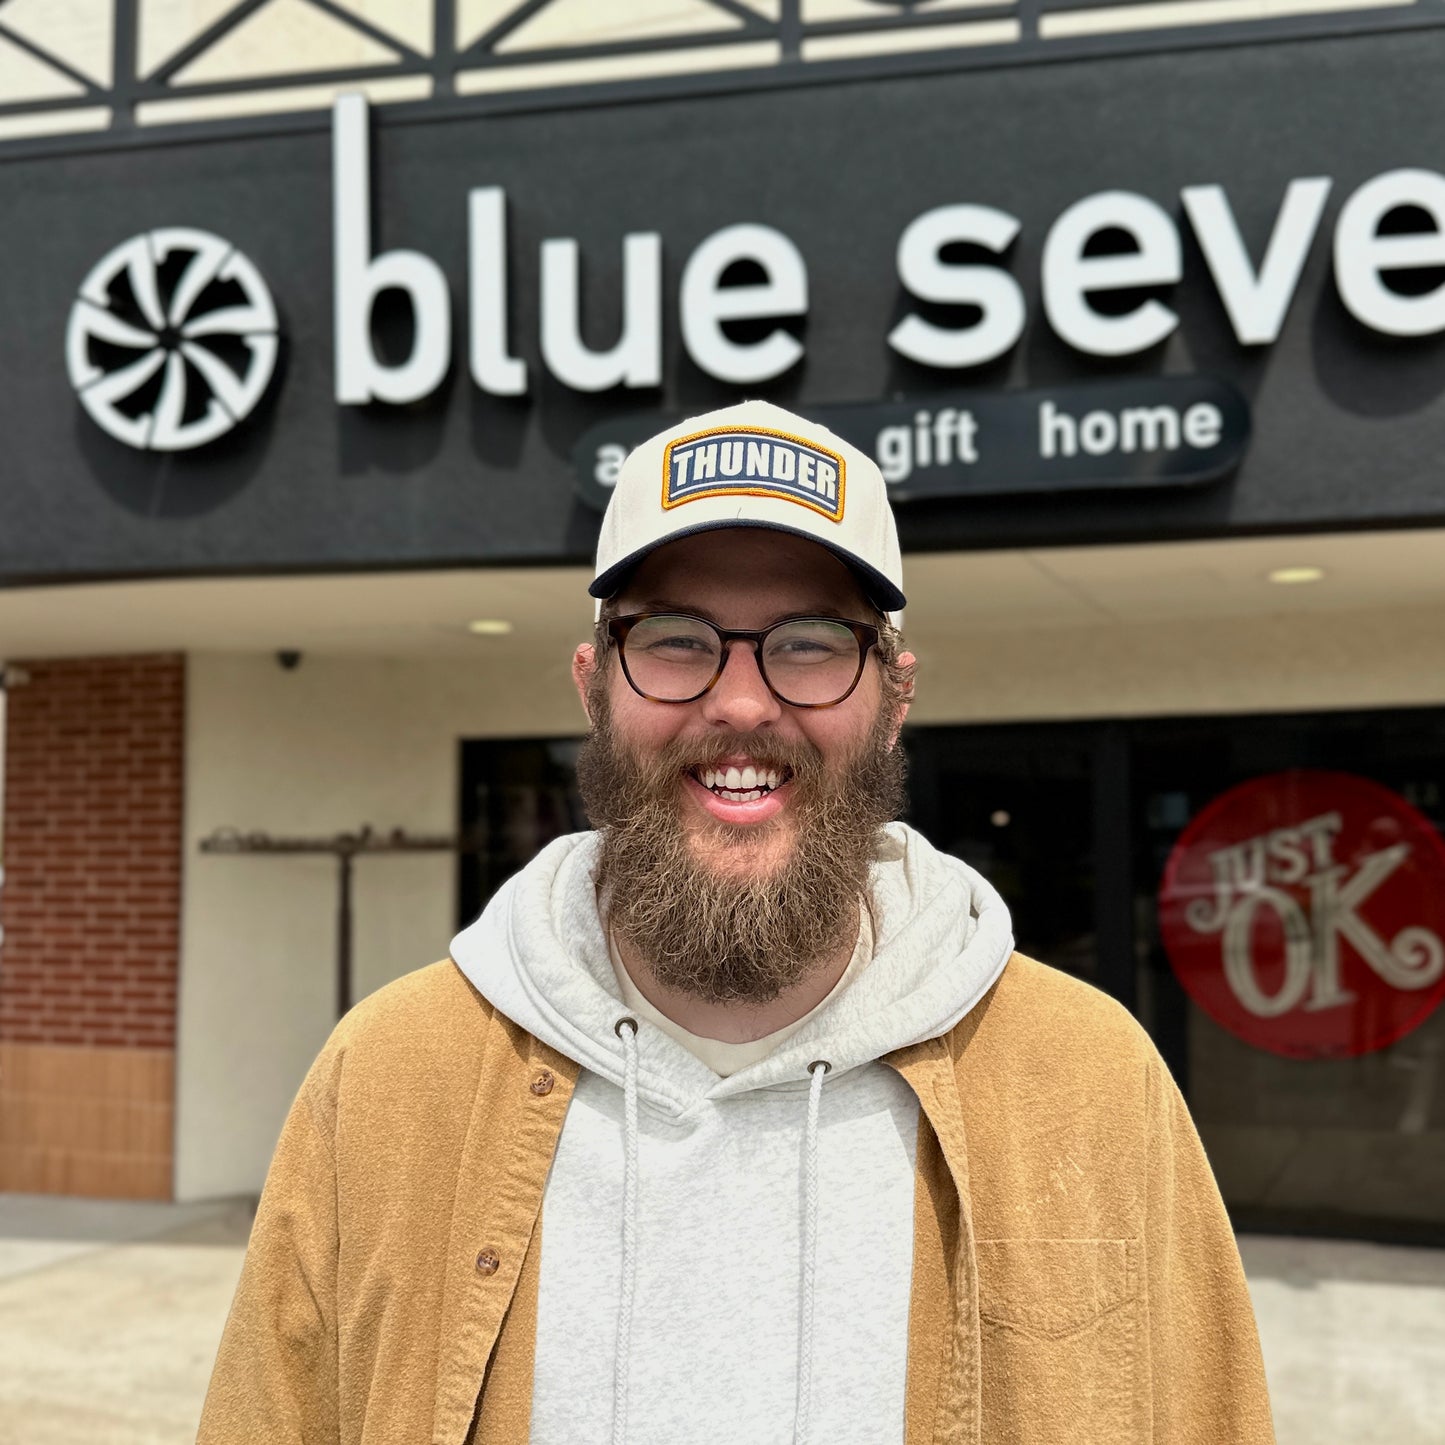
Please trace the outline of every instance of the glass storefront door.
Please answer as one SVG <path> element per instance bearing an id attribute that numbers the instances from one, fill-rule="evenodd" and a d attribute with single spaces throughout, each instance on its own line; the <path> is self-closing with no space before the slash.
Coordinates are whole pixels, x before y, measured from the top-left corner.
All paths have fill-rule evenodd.
<path id="1" fill-rule="evenodd" d="M 1384 713 L 1176 720 L 1137 725 L 1131 743 L 1134 836 L 1133 877 L 1141 1017 L 1148 1027 L 1169 1029 L 1172 1057 L 1231 1212 L 1239 1225 L 1445 1240 L 1445 1008 L 1438 1008 L 1394 1041 L 1380 1048 L 1348 1037 L 1310 1057 L 1292 1057 L 1252 1044 L 1184 997 L 1167 958 L 1159 918 L 1160 876 L 1191 820 L 1232 788 L 1302 769 L 1324 779 L 1321 803 L 1302 811 L 1313 819 L 1339 816 L 1348 830 L 1354 778 L 1382 786 L 1440 835 L 1445 824 L 1445 716 L 1436 710 Z M 1385 848 L 1396 841 L 1388 804 L 1359 821 L 1382 834 L 1379 844 L 1335 832 L 1326 841 L 1343 908 L 1322 899 L 1314 918 L 1316 936 L 1337 946 L 1342 990 L 1361 995 L 1383 983 L 1359 951 L 1430 921 L 1414 917 L 1399 874 L 1373 879 L 1356 864 L 1378 873 Z M 1276 1023 L 1286 1039 L 1291 1023 L 1307 1042 L 1332 1014 L 1347 1018 L 1351 1008 L 1306 996 Z M 1394 1001 L 1407 1009 L 1429 1008 L 1431 989 L 1404 975 Z M 1282 986 L 1278 977 L 1266 981 L 1272 995 Z"/>

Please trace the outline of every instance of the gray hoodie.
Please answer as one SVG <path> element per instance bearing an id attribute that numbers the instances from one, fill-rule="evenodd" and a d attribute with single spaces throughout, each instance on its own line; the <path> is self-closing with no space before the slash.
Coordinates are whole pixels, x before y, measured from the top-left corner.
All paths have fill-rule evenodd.
<path id="1" fill-rule="evenodd" d="M 544 1194 L 531 1438 L 535 1445 L 830 1442 L 869 1445 L 902 1440 L 918 1105 L 907 1085 L 879 1060 L 886 1053 L 947 1032 L 997 979 L 1014 947 L 1007 908 L 983 877 L 902 824 L 892 824 L 869 884 L 876 945 L 871 963 L 771 1055 L 722 1079 L 672 1037 L 632 1017 L 621 999 L 596 901 L 594 833 L 559 838 L 502 888 L 477 921 L 454 938 L 450 953 L 473 984 L 500 1011 L 583 1066 Z"/>

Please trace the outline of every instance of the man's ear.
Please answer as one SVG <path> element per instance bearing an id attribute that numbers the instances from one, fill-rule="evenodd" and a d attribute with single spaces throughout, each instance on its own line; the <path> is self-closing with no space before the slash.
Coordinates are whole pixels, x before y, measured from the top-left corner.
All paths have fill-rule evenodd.
<path id="1" fill-rule="evenodd" d="M 898 667 L 906 673 L 901 701 L 896 705 L 893 727 L 890 738 L 890 748 L 896 745 L 913 698 L 917 661 L 915 655 L 910 652 L 904 651 L 897 656 Z"/>
<path id="2" fill-rule="evenodd" d="M 582 643 L 575 650 L 572 661 L 572 677 L 585 713 L 590 724 L 592 720 L 588 699 L 590 682 L 597 669 L 596 649 L 594 643 Z"/>

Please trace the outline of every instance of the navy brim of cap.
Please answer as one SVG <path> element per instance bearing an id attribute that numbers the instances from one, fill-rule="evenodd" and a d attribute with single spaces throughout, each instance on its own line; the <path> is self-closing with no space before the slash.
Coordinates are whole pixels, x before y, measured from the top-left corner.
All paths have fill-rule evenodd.
<path id="1" fill-rule="evenodd" d="M 588 588 L 589 595 L 596 599 L 605 600 L 619 591 L 631 573 L 647 555 L 661 547 L 679 539 L 712 531 L 742 528 L 775 531 L 798 536 L 831 552 L 855 574 L 869 599 L 884 613 L 899 612 L 907 605 L 904 593 L 881 573 L 845 549 L 834 546 L 822 540 L 814 533 L 776 523 L 764 522 L 753 519 L 734 518 L 706 523 L 676 531 L 628 555 L 597 576 Z"/>

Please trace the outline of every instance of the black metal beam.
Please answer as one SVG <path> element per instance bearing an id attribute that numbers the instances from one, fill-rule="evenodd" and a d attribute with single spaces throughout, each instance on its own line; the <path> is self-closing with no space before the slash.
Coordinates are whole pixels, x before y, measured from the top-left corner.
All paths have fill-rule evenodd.
<path id="1" fill-rule="evenodd" d="M 113 14 L 111 91 L 110 101 L 112 108 L 111 127 L 114 132 L 127 133 L 133 131 L 135 119 L 135 91 L 138 80 L 138 0 L 115 0 Z"/>
<path id="2" fill-rule="evenodd" d="M 455 0 L 434 0 L 433 17 L 433 95 L 452 97 L 455 93 L 455 80 L 457 49 L 457 21 Z"/>
<path id="3" fill-rule="evenodd" d="M 303 0 L 309 5 L 335 19 L 365 37 L 407 59 L 417 61 L 425 61 L 427 57 L 391 33 L 373 24 L 355 12 L 347 9 L 331 0 Z"/>
<path id="4" fill-rule="evenodd" d="M 289 72 L 263 78 L 250 78 L 240 81 L 223 80 L 172 85 L 157 85 L 144 81 L 136 89 L 136 102 L 155 102 L 230 94 L 247 94 L 322 84 L 344 85 L 351 82 L 431 74 L 430 61 L 424 57 L 415 61 L 400 60 L 395 63 L 339 69 L 317 69 Z"/>
<path id="5" fill-rule="evenodd" d="M 499 53 L 468 50 L 463 55 L 464 69 L 474 72 L 553 62 L 583 62 L 629 55 L 640 55 L 751 43 L 760 38 L 772 38 L 774 31 L 770 26 L 756 30 L 724 30 L 598 43 L 585 46 L 558 46 Z"/>
<path id="6" fill-rule="evenodd" d="M 844 35 L 890 34 L 955 28 L 975 22 L 1017 17 L 1019 7 L 1013 2 L 986 6 L 972 6 L 962 11 L 911 13 L 894 19 L 885 28 L 868 19 L 857 19 L 820 22 L 808 25 L 804 33 L 804 40 Z"/>
<path id="7" fill-rule="evenodd" d="M 165 83 L 216 44 L 248 17 L 267 4 L 270 0 L 239 0 L 238 4 L 176 52 L 147 78 L 151 83 Z M 134 0 L 121 0 L 121 3 L 134 4 Z"/>
<path id="8" fill-rule="evenodd" d="M 775 25 L 742 0 L 704 0 L 710 7 L 739 19 L 745 26 L 754 31 L 762 31 L 771 35 L 775 29 Z"/>
<path id="9" fill-rule="evenodd" d="M 783 63 L 798 60 L 800 56 L 803 25 L 801 17 L 801 0 L 781 0 L 780 16 L 778 29 Z"/>
<path id="10" fill-rule="evenodd" d="M 92 79 L 76 69 L 63 59 L 44 48 L 0 21 L 0 37 L 74 83 L 80 85 L 89 97 L 104 97 L 107 92 Z"/>
<path id="11" fill-rule="evenodd" d="M 499 43 L 550 4 L 553 0 L 524 0 L 517 7 L 459 52 L 463 61 L 469 61 L 476 57 L 488 54 Z"/>

